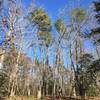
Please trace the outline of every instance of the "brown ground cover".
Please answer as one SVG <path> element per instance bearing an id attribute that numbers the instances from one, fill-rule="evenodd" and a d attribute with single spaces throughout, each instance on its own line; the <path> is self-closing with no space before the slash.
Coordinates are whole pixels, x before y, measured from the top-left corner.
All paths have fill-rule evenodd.
<path id="1" fill-rule="evenodd" d="M 71 98 L 69 97 L 59 97 L 57 96 L 55 97 L 48 96 L 43 99 L 40 100 L 82 100 L 78 97 L 76 98 L 72 97 Z M 38 99 L 32 96 L 30 97 L 25 97 L 21 96 L 23 97 L 15 97 L 9 98 L 5 98 L 1 97 L 3 98 L 0 97 L 0 100 L 38 100 Z M 100 100 L 100 97 L 87 97 L 86 100 Z"/>

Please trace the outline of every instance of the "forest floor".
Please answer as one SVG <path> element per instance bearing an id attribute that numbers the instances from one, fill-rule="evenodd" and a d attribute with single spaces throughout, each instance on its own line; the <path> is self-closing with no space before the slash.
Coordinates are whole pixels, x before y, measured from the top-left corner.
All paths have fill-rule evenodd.
<path id="1" fill-rule="evenodd" d="M 53 99 L 53 98 L 48 97 L 45 99 L 43 100 L 81 100 L 80 97 L 75 98 L 73 97 L 69 98 L 71 97 L 63 97 L 61 98 L 57 97 Z M 100 97 L 86 97 L 86 100 L 100 100 Z"/>
<path id="2" fill-rule="evenodd" d="M 7 98 L 9 99 L 5 98 L 0 98 L 0 100 L 38 100 L 38 99 L 32 96 L 28 97 L 17 97 Z M 82 100 L 78 98 L 62 97 L 63 98 L 55 97 L 57 98 L 50 97 L 46 97 L 43 99 L 40 100 Z M 100 97 L 89 97 L 85 100 L 100 100 Z"/>

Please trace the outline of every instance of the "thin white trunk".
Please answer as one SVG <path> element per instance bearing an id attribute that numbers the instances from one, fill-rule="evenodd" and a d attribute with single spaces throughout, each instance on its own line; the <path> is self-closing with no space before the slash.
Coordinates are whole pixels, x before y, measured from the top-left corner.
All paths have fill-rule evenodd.
<path id="1" fill-rule="evenodd" d="M 0 68 L 2 68 L 5 56 L 4 53 L 2 56 L 1 54 L 0 64 Z"/>

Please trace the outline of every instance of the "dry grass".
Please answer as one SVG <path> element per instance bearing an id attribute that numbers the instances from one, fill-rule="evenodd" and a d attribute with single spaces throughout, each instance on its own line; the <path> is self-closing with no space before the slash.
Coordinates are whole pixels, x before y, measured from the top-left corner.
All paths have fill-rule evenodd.
<path id="1" fill-rule="evenodd" d="M 4 99 L 0 99 L 1 100 L 38 100 L 38 99 L 32 96 L 28 97 L 22 96 L 19 97 L 15 96 L 17 97 L 12 97 Z M 44 99 L 41 100 L 80 100 L 82 99 L 78 99 L 66 97 L 62 97 L 62 99 L 58 97 L 54 98 L 50 97 L 47 97 Z M 87 99 L 85 100 L 100 100 L 100 97 L 87 97 Z"/>
<path id="2" fill-rule="evenodd" d="M 38 100 L 36 98 L 32 96 L 28 97 L 23 96 L 17 97 L 18 96 L 14 97 L 11 97 L 4 100 Z"/>

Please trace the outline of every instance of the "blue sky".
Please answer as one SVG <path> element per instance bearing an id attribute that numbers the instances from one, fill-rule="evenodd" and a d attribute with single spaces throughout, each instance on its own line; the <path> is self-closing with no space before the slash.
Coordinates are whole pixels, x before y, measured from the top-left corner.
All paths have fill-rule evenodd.
<path id="1" fill-rule="evenodd" d="M 36 5 L 40 7 L 43 7 L 45 10 L 49 15 L 52 19 L 54 21 L 56 19 L 57 19 L 59 11 L 59 9 L 62 9 L 66 6 L 71 6 L 69 7 L 74 6 L 75 7 L 79 5 L 84 8 L 88 8 L 90 5 L 90 3 L 91 5 L 94 0 L 34 0 Z M 25 4 L 28 5 L 31 1 L 32 0 L 24 0 Z M 80 3 L 77 2 L 80 1 Z"/>

